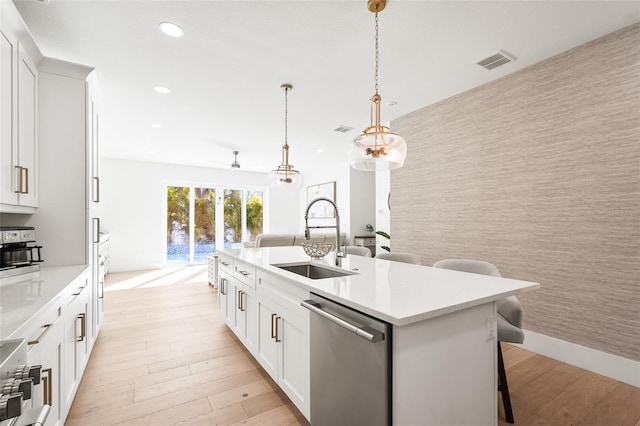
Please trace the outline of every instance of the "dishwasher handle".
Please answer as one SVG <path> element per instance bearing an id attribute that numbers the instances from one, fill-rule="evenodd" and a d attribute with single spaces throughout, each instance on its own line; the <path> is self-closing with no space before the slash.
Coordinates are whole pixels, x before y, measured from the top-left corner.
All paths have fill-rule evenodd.
<path id="1" fill-rule="evenodd" d="M 369 327 L 358 327 L 322 309 L 320 304 L 312 300 L 301 300 L 301 306 L 350 331 L 370 342 L 374 343 L 382 341 L 385 338 L 384 333 Z"/>

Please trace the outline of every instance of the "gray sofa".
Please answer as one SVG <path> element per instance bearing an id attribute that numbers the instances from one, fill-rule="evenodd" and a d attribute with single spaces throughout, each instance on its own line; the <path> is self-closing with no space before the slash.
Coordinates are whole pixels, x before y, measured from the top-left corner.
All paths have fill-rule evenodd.
<path id="1" fill-rule="evenodd" d="M 325 233 L 311 233 L 311 236 L 309 240 L 305 239 L 304 233 L 296 234 L 272 234 L 268 233 L 264 234 L 259 234 L 254 242 L 245 242 L 244 247 L 267 247 L 290 246 L 300 246 L 305 242 L 330 242 L 335 244 L 335 233 L 327 232 Z M 341 233 L 340 238 L 340 245 L 345 245 L 347 238 L 345 233 Z"/>

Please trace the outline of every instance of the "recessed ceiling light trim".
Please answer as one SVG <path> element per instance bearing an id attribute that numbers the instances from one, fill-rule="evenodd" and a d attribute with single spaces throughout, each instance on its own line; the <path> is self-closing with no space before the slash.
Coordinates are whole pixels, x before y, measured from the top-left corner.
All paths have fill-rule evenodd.
<path id="1" fill-rule="evenodd" d="M 153 87 L 154 90 L 159 93 L 166 94 L 170 93 L 171 91 L 168 87 L 159 85 L 157 85 Z"/>
<path id="2" fill-rule="evenodd" d="M 159 29 L 165 34 L 172 37 L 181 37 L 185 34 L 184 33 L 183 29 L 179 26 L 173 23 L 169 22 L 163 22 L 159 24 Z"/>

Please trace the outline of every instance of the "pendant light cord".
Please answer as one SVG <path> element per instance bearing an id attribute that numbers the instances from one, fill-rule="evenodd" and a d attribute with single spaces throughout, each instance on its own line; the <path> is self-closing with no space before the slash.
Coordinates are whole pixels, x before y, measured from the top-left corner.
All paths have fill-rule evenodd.
<path id="1" fill-rule="evenodd" d="M 379 75 L 379 55 L 378 34 L 379 30 L 378 21 L 378 12 L 376 7 L 375 18 L 375 93 L 378 94 L 378 90 L 379 84 L 378 85 Z"/>
<path id="2" fill-rule="evenodd" d="M 288 146 L 288 131 L 287 133 L 288 127 L 288 92 L 289 88 L 285 87 L 285 121 L 284 119 L 285 127 L 285 146 Z"/>

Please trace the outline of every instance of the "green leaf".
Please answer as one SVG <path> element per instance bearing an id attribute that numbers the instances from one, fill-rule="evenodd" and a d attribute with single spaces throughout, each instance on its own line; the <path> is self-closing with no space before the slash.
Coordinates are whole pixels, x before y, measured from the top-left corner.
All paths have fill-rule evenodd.
<path id="1" fill-rule="evenodd" d="M 387 233 L 383 231 L 376 231 L 375 233 L 384 237 L 385 238 L 389 239 L 390 241 L 390 235 Z"/>

